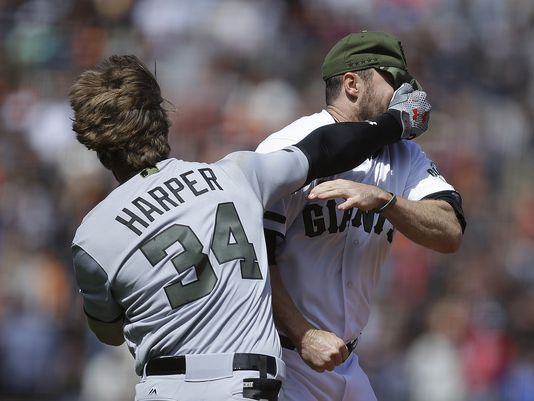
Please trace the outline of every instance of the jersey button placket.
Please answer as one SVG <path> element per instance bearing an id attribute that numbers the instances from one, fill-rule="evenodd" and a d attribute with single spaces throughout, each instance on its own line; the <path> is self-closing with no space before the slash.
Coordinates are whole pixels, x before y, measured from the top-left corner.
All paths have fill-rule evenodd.
<path id="1" fill-rule="evenodd" d="M 352 304 L 353 297 L 354 275 L 354 268 L 356 268 L 354 259 L 356 251 L 353 246 L 358 246 L 359 242 L 358 238 L 355 238 L 357 231 L 350 224 L 345 233 L 345 245 L 343 249 L 342 276 L 341 288 L 342 288 L 344 294 L 342 299 L 344 312 L 344 320 L 342 325 L 343 329 L 342 333 L 343 333 L 344 338 L 349 331 L 352 321 L 346 317 L 353 315 L 350 311 L 354 309 L 349 306 Z"/>

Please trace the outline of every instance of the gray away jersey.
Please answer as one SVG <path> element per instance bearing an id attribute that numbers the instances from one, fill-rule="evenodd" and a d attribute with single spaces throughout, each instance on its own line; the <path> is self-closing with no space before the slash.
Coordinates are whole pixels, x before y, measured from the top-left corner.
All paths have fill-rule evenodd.
<path id="1" fill-rule="evenodd" d="M 159 171 L 152 174 L 138 174 L 118 187 L 87 215 L 78 229 L 73 240 L 73 256 L 77 282 L 83 298 L 85 312 L 94 319 L 110 322 L 124 317 L 124 335 L 128 346 L 136 361 L 136 371 L 140 376 L 144 365 L 150 357 L 185 354 L 237 352 L 255 352 L 281 357 L 281 349 L 272 318 L 270 288 L 262 220 L 264 207 L 273 201 L 298 189 L 304 183 L 308 170 L 308 161 L 299 149 L 292 147 L 284 150 L 263 155 L 252 152 L 236 152 L 213 164 L 199 163 L 170 159 L 157 163 Z"/>

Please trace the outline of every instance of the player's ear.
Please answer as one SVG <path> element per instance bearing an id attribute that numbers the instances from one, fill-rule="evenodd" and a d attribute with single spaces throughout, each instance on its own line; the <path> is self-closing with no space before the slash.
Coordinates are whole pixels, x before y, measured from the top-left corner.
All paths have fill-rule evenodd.
<path id="1" fill-rule="evenodd" d="M 345 93 L 348 98 L 352 100 L 356 100 L 360 94 L 362 88 L 363 82 L 360 76 L 354 72 L 348 72 L 343 75 L 342 87 Z"/>

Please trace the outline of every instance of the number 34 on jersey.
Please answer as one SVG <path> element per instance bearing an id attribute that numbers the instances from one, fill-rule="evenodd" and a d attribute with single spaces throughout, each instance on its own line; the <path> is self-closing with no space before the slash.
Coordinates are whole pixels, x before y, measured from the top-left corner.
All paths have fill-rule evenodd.
<path id="1" fill-rule="evenodd" d="M 217 277 L 207 255 L 202 252 L 203 246 L 197 236 L 189 226 L 173 224 L 141 245 L 141 251 L 150 263 L 154 267 L 167 256 L 166 250 L 175 243 L 179 243 L 183 249 L 181 253 L 170 260 L 180 276 L 194 267 L 197 280 L 187 284 L 180 282 L 168 285 L 164 289 L 170 304 L 172 308 L 177 308 L 207 295 L 212 291 L 216 284 Z M 232 202 L 218 204 L 213 236 L 211 243 L 211 250 L 220 265 L 239 258 L 242 279 L 263 279 L 257 260 L 253 244 L 248 241 L 235 207 Z"/>

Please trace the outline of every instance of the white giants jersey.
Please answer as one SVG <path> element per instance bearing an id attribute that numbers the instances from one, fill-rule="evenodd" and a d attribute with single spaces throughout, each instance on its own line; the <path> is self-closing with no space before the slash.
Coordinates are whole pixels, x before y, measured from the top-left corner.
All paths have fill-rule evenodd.
<path id="1" fill-rule="evenodd" d="M 76 277 L 83 299 L 85 312 L 93 318 L 107 323 L 124 317 L 124 337 L 136 361 L 136 371 L 140 376 L 144 365 L 151 357 L 186 354 L 245 352 L 281 356 L 280 343 L 272 321 L 270 287 L 262 220 L 265 205 L 296 190 L 304 184 L 308 171 L 308 160 L 298 148 L 291 148 L 265 155 L 252 152 L 236 152 L 213 164 L 199 163 L 168 159 L 157 164 L 157 168 L 146 169 L 115 189 L 85 217 L 73 240 L 73 253 Z"/>
<path id="2" fill-rule="evenodd" d="M 276 260 L 283 281 L 291 298 L 309 322 L 319 328 L 332 331 L 347 342 L 358 336 L 367 323 L 373 294 L 379 279 L 381 267 L 390 249 L 395 227 L 381 215 L 363 212 L 357 209 L 341 211 L 335 207 L 343 200 L 307 200 L 310 189 L 320 181 L 316 180 L 296 193 L 276 203 L 266 211 L 264 223 L 265 227 L 278 233 L 285 240 L 277 245 Z M 376 186 L 410 200 L 419 200 L 433 193 L 455 190 L 443 178 L 432 161 L 427 158 L 419 145 L 412 141 L 402 140 L 386 147 L 354 169 L 327 179 L 341 178 Z M 324 111 L 299 119 L 280 131 L 271 135 L 259 145 L 257 152 L 269 152 L 296 143 L 316 128 L 336 122 L 329 113 Z"/>

